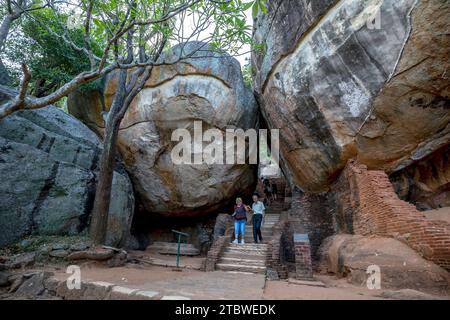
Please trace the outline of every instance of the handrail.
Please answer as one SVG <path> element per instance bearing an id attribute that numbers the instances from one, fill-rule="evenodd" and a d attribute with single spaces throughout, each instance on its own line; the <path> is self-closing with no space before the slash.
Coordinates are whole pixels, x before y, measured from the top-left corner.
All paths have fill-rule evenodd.
<path id="1" fill-rule="evenodd" d="M 187 233 L 182 232 L 175 230 L 172 229 L 171 231 L 174 233 L 187 237 L 191 236 Z"/>
<path id="2" fill-rule="evenodd" d="M 171 231 L 177 235 L 177 243 L 178 241 L 177 254 L 176 267 L 179 268 L 180 252 L 181 237 L 183 236 L 187 238 L 187 237 L 191 236 L 187 233 L 186 233 L 175 230 L 172 229 Z"/>

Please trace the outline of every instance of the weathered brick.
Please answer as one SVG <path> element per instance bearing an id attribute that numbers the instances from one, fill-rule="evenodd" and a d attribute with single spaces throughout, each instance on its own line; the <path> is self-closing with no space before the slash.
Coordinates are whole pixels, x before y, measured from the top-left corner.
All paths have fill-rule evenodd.
<path id="1" fill-rule="evenodd" d="M 336 217 L 340 229 L 352 230 L 354 234 L 367 235 L 375 235 L 399 238 L 428 259 L 449 270 L 450 261 L 449 257 L 450 251 L 450 223 L 443 221 L 433 221 L 429 220 L 411 204 L 399 199 L 392 186 L 386 173 L 382 171 L 369 170 L 364 166 L 354 161 L 350 161 L 332 188 L 332 191 L 336 194 L 337 204 L 340 209 Z M 351 221 L 350 225 L 341 225 L 344 220 Z"/>

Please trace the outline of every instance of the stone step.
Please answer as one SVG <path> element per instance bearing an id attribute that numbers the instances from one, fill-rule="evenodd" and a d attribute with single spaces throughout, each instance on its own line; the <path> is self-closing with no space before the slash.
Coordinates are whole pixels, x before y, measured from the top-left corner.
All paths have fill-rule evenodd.
<path id="1" fill-rule="evenodd" d="M 273 226 L 279 222 L 280 221 L 274 221 L 270 220 L 268 221 L 264 221 L 264 222 L 261 227 L 261 229 L 264 229 L 271 230 Z M 252 224 L 248 224 L 250 225 L 246 225 L 246 227 L 252 227 Z"/>
<path id="2" fill-rule="evenodd" d="M 263 237 L 265 236 L 267 237 L 271 237 L 273 234 L 273 232 L 266 232 L 263 230 L 261 230 L 261 233 Z M 253 230 L 251 229 L 249 230 L 245 230 L 245 232 L 244 236 L 253 236 Z"/>
<path id="3" fill-rule="evenodd" d="M 266 255 L 268 254 L 250 254 L 237 252 L 233 252 L 227 251 L 229 252 L 223 252 L 221 258 L 229 258 L 241 260 L 250 260 L 265 261 L 266 259 Z"/>
<path id="4" fill-rule="evenodd" d="M 245 243 L 244 245 L 250 244 L 257 245 L 266 245 L 268 244 L 271 239 L 272 241 L 272 236 L 270 236 L 264 237 L 264 234 L 263 237 L 263 242 L 261 242 L 255 243 L 253 239 L 253 235 L 249 234 L 247 235 L 245 235 L 244 239 Z M 241 243 L 238 244 L 241 245 Z"/>
<path id="5" fill-rule="evenodd" d="M 263 266 L 242 265 L 230 264 L 222 263 L 218 263 L 216 266 L 218 270 L 227 271 L 252 272 L 250 273 L 265 273 L 267 267 Z"/>
<path id="6" fill-rule="evenodd" d="M 249 236 L 251 235 L 244 237 L 245 244 L 255 244 L 254 241 L 253 236 Z M 257 244 L 268 244 L 272 239 L 272 237 L 264 237 L 263 235 L 263 241 L 261 242 L 259 242 L 259 239 Z"/>
<path id="7" fill-rule="evenodd" d="M 222 257 L 219 261 L 218 263 L 225 264 L 243 265 L 260 266 L 264 267 L 266 264 L 266 260 L 264 259 L 244 259 L 228 257 Z"/>
<path id="8" fill-rule="evenodd" d="M 273 235 L 273 231 L 271 230 L 267 230 L 261 229 L 261 233 L 263 237 L 266 236 L 266 237 L 271 236 Z M 251 236 L 253 235 L 253 229 L 251 228 L 245 230 L 245 234 L 243 235 L 248 236 L 246 235 Z"/>
<path id="9" fill-rule="evenodd" d="M 279 221 L 270 220 L 268 221 L 264 221 L 264 222 L 261 226 L 262 229 L 266 229 L 268 230 L 272 229 L 273 225 L 279 222 Z M 246 227 L 252 227 L 253 224 L 251 223 L 247 224 L 246 223 Z"/>
<path id="10" fill-rule="evenodd" d="M 155 242 L 146 248 L 149 251 L 155 251 L 161 254 L 165 254 L 176 255 L 178 250 L 178 243 L 166 242 Z M 180 255 L 191 256 L 195 256 L 200 254 L 200 251 L 191 244 L 181 243 L 180 246 Z"/>
<path id="11" fill-rule="evenodd" d="M 268 229 L 270 228 L 261 228 L 261 233 L 266 235 L 272 235 L 273 233 L 272 228 Z M 245 229 L 245 233 L 248 234 L 248 233 L 253 234 L 253 228 L 251 225 L 250 227 L 246 227 Z"/>
<path id="12" fill-rule="evenodd" d="M 263 249 L 267 249 L 268 245 L 266 244 L 258 244 L 250 243 L 240 244 L 230 243 L 228 247 L 229 248 L 249 249 L 256 249 L 260 250 Z"/>
<path id="13" fill-rule="evenodd" d="M 259 248 L 261 249 L 250 248 L 228 247 L 223 251 L 228 252 L 242 254 L 264 254 L 267 252 L 268 248 Z"/>
<path id="14" fill-rule="evenodd" d="M 264 257 L 268 254 L 267 250 L 258 250 L 260 251 L 254 250 L 246 250 L 230 249 L 226 249 L 223 254 L 222 256 L 229 256 L 246 258 L 251 256 L 253 257 L 252 259 L 257 256 Z"/>
<path id="15" fill-rule="evenodd" d="M 244 239 L 246 242 L 248 238 L 249 239 L 252 240 L 249 244 L 254 244 L 253 242 L 253 232 L 251 231 L 244 233 Z M 267 240 L 272 238 L 272 233 L 262 233 L 262 237 Z"/>
<path id="16" fill-rule="evenodd" d="M 269 228 L 264 228 L 266 229 L 261 228 L 261 232 L 264 237 L 264 235 L 268 236 L 272 236 L 273 234 L 273 232 L 272 228 L 268 229 Z M 253 228 L 251 227 L 245 229 L 245 234 L 252 235 L 253 235 Z"/>
<path id="17" fill-rule="evenodd" d="M 273 232 L 265 232 L 262 230 L 261 229 L 261 233 L 263 237 L 271 237 L 273 236 Z M 253 230 L 249 229 L 251 230 L 246 230 L 244 236 L 254 237 L 253 236 Z"/>
<path id="18" fill-rule="evenodd" d="M 280 221 L 270 220 L 265 220 L 263 224 L 261 226 L 262 230 L 263 228 L 270 229 L 272 228 L 274 224 L 278 223 Z M 246 227 L 252 227 L 253 224 L 251 223 L 247 224 L 246 223 Z"/>

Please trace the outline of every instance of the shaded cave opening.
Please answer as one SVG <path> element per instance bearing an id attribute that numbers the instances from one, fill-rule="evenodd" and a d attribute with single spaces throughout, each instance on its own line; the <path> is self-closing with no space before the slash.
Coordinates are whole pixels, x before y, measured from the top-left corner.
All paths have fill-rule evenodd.
<path id="1" fill-rule="evenodd" d="M 256 189 L 257 178 L 257 165 L 254 170 L 255 181 L 253 185 L 242 192 L 219 204 L 217 209 L 212 212 L 208 212 L 197 215 L 181 215 L 178 217 L 173 217 L 162 215 L 148 211 L 142 204 L 142 200 L 136 195 L 136 202 L 135 211 L 132 222 L 130 236 L 133 240 L 129 242 L 132 249 L 144 251 L 155 242 L 162 242 L 177 243 L 177 238 L 172 230 L 176 230 L 185 233 L 189 234 L 189 238 L 182 240 L 200 250 L 200 255 L 205 256 L 212 244 L 214 237 L 214 230 L 217 216 L 224 213 L 232 215 L 236 197 L 241 197 L 245 203 L 251 204 L 251 198 Z"/>

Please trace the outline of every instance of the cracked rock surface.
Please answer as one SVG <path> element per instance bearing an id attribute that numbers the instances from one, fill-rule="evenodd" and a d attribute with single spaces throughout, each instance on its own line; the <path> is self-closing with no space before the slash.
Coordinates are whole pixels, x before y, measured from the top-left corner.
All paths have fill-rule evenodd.
<path id="1" fill-rule="evenodd" d="M 23 110 L 0 120 L 0 175 L 2 179 L 0 186 L 0 246 L 8 245 L 25 236 L 36 235 L 78 235 L 86 230 L 94 197 L 96 176 L 98 172 L 98 162 L 101 145 L 97 136 L 81 122 L 54 106 L 50 106 L 37 110 Z M 113 178 L 112 199 L 108 229 L 107 242 L 112 245 L 118 245 L 125 240 L 128 234 L 134 208 L 134 198 L 130 181 L 125 172 L 116 171 Z"/>
<path id="2" fill-rule="evenodd" d="M 122 121 L 119 136 L 119 148 L 144 211 L 168 217 L 186 217 L 202 215 L 215 211 L 238 195 L 243 196 L 255 183 L 255 174 L 252 165 L 225 164 L 209 164 L 175 165 L 171 158 L 171 152 L 179 140 L 171 141 L 172 132 L 176 129 L 188 129 L 193 140 L 194 121 L 201 121 L 203 131 L 207 129 L 215 129 L 223 135 L 226 129 L 240 128 L 244 130 L 257 127 L 258 114 L 255 99 L 250 90 L 244 86 L 242 75 L 238 61 L 228 55 L 210 52 L 204 47 L 201 52 L 195 53 L 194 57 L 179 63 L 154 68 L 151 77 L 131 105 Z M 102 107 L 108 111 L 116 92 L 117 76 L 113 75 L 106 82 L 104 93 L 74 94 L 69 99 L 69 110 L 78 105 L 88 105 L 81 111 L 76 111 L 75 115 L 101 134 L 104 124 L 101 114 Z M 184 48 L 185 52 L 190 52 L 202 44 L 198 42 L 190 42 Z M 169 62 L 177 56 L 180 47 L 175 47 L 169 55 L 165 57 Z M 207 146 L 209 142 L 203 142 L 203 147 Z"/>
<path id="3" fill-rule="evenodd" d="M 318 1 L 270 1 L 267 15 L 260 14 L 256 20 L 254 39 L 267 45 L 266 55 L 253 55 L 252 62 L 256 73 L 255 86 L 263 114 L 271 128 L 280 128 L 280 140 L 283 165 L 291 180 L 304 189 L 317 192 L 325 190 L 349 158 L 356 158 L 371 169 L 382 169 L 389 173 L 400 171 L 435 152 L 441 152 L 450 140 L 450 79 L 448 75 L 450 42 L 447 30 L 450 19 L 450 3 L 438 0 L 424 1 L 407 0 L 395 1 L 363 0 Z M 378 15 L 380 23 L 379 28 L 374 20 Z M 441 187 L 449 182 L 441 178 Z"/>

